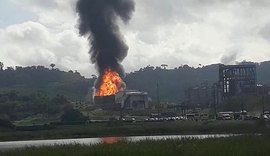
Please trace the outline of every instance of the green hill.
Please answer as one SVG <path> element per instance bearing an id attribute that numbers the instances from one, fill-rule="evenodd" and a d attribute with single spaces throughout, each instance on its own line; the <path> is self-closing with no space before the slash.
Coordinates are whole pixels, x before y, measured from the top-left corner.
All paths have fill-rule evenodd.
<path id="1" fill-rule="evenodd" d="M 184 92 L 187 88 L 192 87 L 199 85 L 204 82 L 206 82 L 210 85 L 213 83 L 218 81 L 219 68 L 219 64 L 213 64 L 202 67 L 198 68 L 194 68 L 187 65 L 181 66 L 174 69 L 163 69 L 159 67 L 148 66 L 137 71 L 127 74 L 125 81 L 127 85 L 127 88 L 131 89 L 135 89 L 145 91 L 147 91 L 151 97 L 155 100 L 157 93 L 157 81 L 159 85 L 160 98 L 162 101 L 179 102 L 183 100 L 184 96 Z M 257 84 L 263 84 L 270 85 L 270 61 L 266 61 L 268 62 L 256 63 L 257 69 Z"/>
<path id="2" fill-rule="evenodd" d="M 175 102 L 180 100 L 183 98 L 184 90 L 190 87 L 200 83 L 207 80 L 210 84 L 218 79 L 218 73 L 215 72 L 218 71 L 218 65 L 212 65 L 201 68 L 195 68 L 185 65 L 178 68 L 168 70 L 157 67 L 156 68 L 149 66 L 139 70 L 133 73 L 128 74 L 125 80 L 128 88 L 132 89 L 136 89 L 146 91 L 150 94 L 151 97 L 155 98 L 157 90 L 157 82 L 159 85 L 159 90 L 161 99 L 165 101 L 173 101 Z"/>
<path id="3" fill-rule="evenodd" d="M 55 69 L 51 70 L 42 66 L 23 67 L 18 67 L 15 69 L 8 68 L 8 69 L 0 71 L 0 93 L 15 90 L 23 94 L 28 94 L 40 92 L 51 96 L 60 95 L 64 95 L 74 100 L 79 98 L 82 99 L 86 97 L 89 93 L 90 88 L 93 87 L 94 79 L 88 79 L 82 76 L 77 72 L 66 72 Z M 135 89 L 148 92 L 154 101 L 156 99 L 157 83 L 158 81 L 159 87 L 160 97 L 162 101 L 179 102 L 183 100 L 184 96 L 184 89 L 195 86 L 207 81 L 210 85 L 213 83 L 218 81 L 218 64 L 213 64 L 198 68 L 191 67 L 187 65 L 182 66 L 172 69 L 163 69 L 159 67 L 148 66 L 139 70 L 127 74 L 127 75 L 124 79 L 128 89 Z M 270 84 L 270 61 L 257 63 L 257 83 L 262 84 Z"/>
<path id="4" fill-rule="evenodd" d="M 40 92 L 45 94 L 49 96 L 54 96 L 58 94 L 67 96 L 71 99 L 84 98 L 86 94 L 87 94 L 93 83 L 90 79 L 86 79 L 77 72 L 71 72 L 73 71 L 67 72 L 61 71 L 57 69 L 53 69 L 51 70 L 42 66 L 34 66 L 30 67 L 26 67 L 24 68 L 20 67 L 16 67 L 16 69 L 9 68 L 5 70 L 0 71 L 0 92 L 8 92 L 12 90 L 18 91 L 21 94 L 29 95 L 30 94 Z"/>

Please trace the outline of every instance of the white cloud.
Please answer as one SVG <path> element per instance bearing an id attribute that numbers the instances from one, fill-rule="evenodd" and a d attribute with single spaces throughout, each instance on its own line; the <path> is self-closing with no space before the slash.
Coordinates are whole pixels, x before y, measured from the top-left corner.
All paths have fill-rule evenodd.
<path id="1" fill-rule="evenodd" d="M 0 37 L 0 43 L 5 46 L 0 47 L 1 54 L 0 59 L 8 66 L 15 66 L 19 65 L 23 66 L 36 65 L 42 65 L 48 67 L 50 63 L 55 63 L 57 67 L 63 70 L 77 70 L 88 77 L 95 72 L 93 65 L 91 65 L 88 53 L 88 43 L 86 39 L 78 35 L 76 27 L 77 18 L 75 11 L 75 4 L 76 0 L 72 0 L 68 1 L 64 0 L 57 0 L 59 1 L 51 0 L 46 1 L 40 0 L 26 0 L 22 1 L 18 0 L 11 0 L 15 5 L 32 12 L 38 17 L 32 21 L 27 21 L 23 23 L 11 25 L 3 29 L 0 29 L 1 36 Z"/>
<path id="2" fill-rule="evenodd" d="M 5 29 L 1 31 L 0 41 L 3 43 L 0 49 L 2 54 L 0 57 L 1 60 L 5 60 L 5 64 L 14 66 L 17 65 L 25 66 L 34 65 L 42 65 L 48 67 L 50 63 L 55 63 L 57 67 L 66 70 L 79 70 L 85 73 L 90 71 L 85 68 L 90 68 L 90 65 L 87 52 L 88 48 L 86 39 L 79 36 L 74 31 L 70 30 L 66 30 L 62 32 L 58 33 L 53 33 L 48 30 L 45 26 L 39 23 L 35 22 L 26 22 L 24 23 L 10 26 Z"/>
<path id="3" fill-rule="evenodd" d="M 145 66 L 149 64 L 158 65 L 166 63 L 172 66 L 178 66 L 182 64 L 188 64 L 196 66 L 200 64 L 220 63 L 222 56 L 232 55 L 230 49 L 238 49 L 236 57 L 234 61 L 248 60 L 255 61 L 262 61 L 270 59 L 269 44 L 261 38 L 268 38 L 269 30 L 266 24 L 270 22 L 270 1 L 263 0 L 255 1 L 234 1 L 230 0 L 226 1 L 207 0 L 203 1 L 199 0 L 188 0 L 190 1 L 178 0 L 159 1 L 151 0 L 137 0 L 137 7 L 134 17 L 128 26 L 123 26 L 126 38 L 130 47 L 130 52 L 124 63 L 128 68 L 131 66 L 133 71 L 138 66 Z M 265 29 L 263 32 L 259 31 L 263 28 Z"/>
<path id="4" fill-rule="evenodd" d="M 24 0 L 23 1 L 19 0 L 12 0 L 13 3 L 25 9 L 25 10 L 33 12 L 36 16 L 37 23 L 38 22 L 42 24 L 52 31 L 57 32 L 62 31 L 66 29 L 73 29 L 77 21 L 76 19 L 75 6 L 77 0 Z"/>
<path id="5" fill-rule="evenodd" d="M 127 26 L 120 22 L 120 26 L 129 47 L 129 53 L 127 57 L 123 62 L 124 66 L 127 71 L 132 71 L 148 65 L 158 66 L 164 63 L 171 67 L 175 67 L 185 64 L 194 65 L 216 63 L 220 62 L 223 58 L 233 56 L 228 61 L 229 63 L 242 60 L 261 61 L 270 59 L 270 32 L 270 1 L 266 0 L 248 0 L 244 1 L 226 0 L 163 0 L 159 1 L 155 0 L 135 0 L 136 4 L 136 10 L 132 19 Z M 1 55 L 0 59 L 4 61 L 6 65 L 36 65 L 41 64 L 47 66 L 54 61 L 60 69 L 71 69 L 80 71 L 84 76 L 89 76 L 94 72 L 94 68 L 89 61 L 88 50 L 88 44 L 85 38 L 79 36 L 78 31 L 76 27 L 78 18 L 75 12 L 75 6 L 76 0 L 12 0 L 14 4 L 31 11 L 37 17 L 31 21 L 13 25 L 0 30 L 0 43 L 5 46 L 0 46 Z M 15 14 L 11 16 L 20 16 Z"/>

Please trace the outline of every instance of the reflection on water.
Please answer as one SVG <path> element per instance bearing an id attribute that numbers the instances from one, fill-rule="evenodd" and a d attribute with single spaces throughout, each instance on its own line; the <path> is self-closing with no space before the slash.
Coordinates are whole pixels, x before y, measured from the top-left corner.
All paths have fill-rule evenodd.
<path id="1" fill-rule="evenodd" d="M 104 137 L 106 138 L 101 138 L 101 143 L 106 144 L 113 144 L 117 143 L 122 139 L 119 137 Z"/>
<path id="2" fill-rule="evenodd" d="M 91 138 L 71 139 L 67 139 L 47 140 L 40 140 L 22 141 L 18 141 L 0 142 L 0 150 L 4 150 L 18 148 L 22 148 L 32 146 L 37 146 L 35 147 L 44 146 L 64 145 L 71 144 L 91 145 L 98 144 L 113 144 L 123 140 L 130 142 L 135 142 L 145 140 L 156 140 L 173 139 L 177 139 L 194 138 L 198 139 L 213 138 L 229 137 L 233 136 L 237 136 L 240 134 L 212 134 L 208 135 L 177 135 L 157 136 L 143 136 L 123 137 L 116 137 L 96 138 Z"/>

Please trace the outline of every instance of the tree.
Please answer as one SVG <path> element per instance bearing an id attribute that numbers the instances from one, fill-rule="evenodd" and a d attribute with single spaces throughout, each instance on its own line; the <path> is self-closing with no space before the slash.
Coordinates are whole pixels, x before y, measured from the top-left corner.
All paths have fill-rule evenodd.
<path id="1" fill-rule="evenodd" d="M 166 69 L 167 66 L 168 68 L 168 65 L 166 64 L 162 64 L 160 65 L 164 68 L 162 69 Z"/>
<path id="2" fill-rule="evenodd" d="M 80 75 L 80 73 L 76 70 L 75 69 L 75 74 Z"/>
<path id="3" fill-rule="evenodd" d="M 84 116 L 83 115 L 82 113 L 77 110 L 73 109 L 74 108 L 70 108 L 66 110 L 65 111 L 64 113 L 61 117 L 61 121 L 64 122 L 83 122 L 87 120 L 88 119 Z"/>
<path id="4" fill-rule="evenodd" d="M 55 66 L 56 65 L 52 63 L 51 65 L 50 63 L 50 65 L 52 69 L 52 71 Z"/>
<path id="5" fill-rule="evenodd" d="M 14 68 L 12 67 L 7 67 L 7 70 L 10 71 L 14 71 Z"/>
<path id="6" fill-rule="evenodd" d="M 2 71 L 4 67 L 4 63 L 2 62 L 0 62 L 0 70 Z"/>
<path id="7" fill-rule="evenodd" d="M 24 68 L 20 66 L 15 66 L 15 70 L 19 71 L 20 69 L 20 71 Z"/>
<path id="8" fill-rule="evenodd" d="M 92 79 L 97 79 L 97 76 L 93 74 L 91 76 Z"/>
<path id="9" fill-rule="evenodd" d="M 12 123 L 12 122 L 6 119 L 1 119 L 0 117 L 0 127 L 10 128 L 14 128 L 15 127 Z"/>

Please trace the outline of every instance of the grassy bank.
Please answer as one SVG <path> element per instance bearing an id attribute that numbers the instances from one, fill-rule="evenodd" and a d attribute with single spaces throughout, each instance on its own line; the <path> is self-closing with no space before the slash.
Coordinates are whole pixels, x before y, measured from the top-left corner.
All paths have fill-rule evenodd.
<path id="1" fill-rule="evenodd" d="M 143 122 L 139 123 L 98 123 L 100 124 L 94 123 L 87 125 L 60 126 L 55 127 L 52 129 L 47 130 L 25 131 L 15 131 L 17 130 L 2 131 L 0 134 L 0 141 L 15 140 L 22 140 L 45 139 L 72 138 L 92 137 L 113 136 L 123 136 L 146 135 L 157 135 L 180 134 L 198 134 L 221 133 L 269 133 L 270 127 L 261 123 L 253 121 L 209 121 L 203 122 L 181 121 L 177 122 L 157 122 L 147 123 Z"/>
<path id="2" fill-rule="evenodd" d="M 174 140 L 152 141 L 143 141 L 134 143 L 126 142 L 121 142 L 114 144 L 100 144 L 92 146 L 72 145 L 59 146 L 34 148 L 34 147 L 18 150 L 16 150 L 0 153 L 1 156 L 37 156 L 35 155 L 44 156 L 76 156 L 86 156 L 90 155 L 101 156 L 144 156 L 207 156 L 231 156 L 229 155 L 238 156 L 270 156 L 270 136 L 242 136 L 240 137 L 235 137 L 214 139 L 194 140 L 190 139 L 184 140 Z"/>

